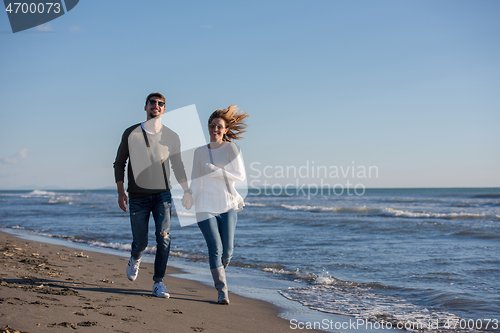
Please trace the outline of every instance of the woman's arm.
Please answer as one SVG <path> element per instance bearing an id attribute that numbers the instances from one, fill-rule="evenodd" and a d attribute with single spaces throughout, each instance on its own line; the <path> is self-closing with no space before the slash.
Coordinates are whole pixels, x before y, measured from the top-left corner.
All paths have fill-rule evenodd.
<path id="1" fill-rule="evenodd" d="M 243 160 L 240 151 L 229 163 L 232 167 L 232 171 L 228 171 L 226 167 L 224 169 L 225 174 L 229 182 L 230 181 L 241 182 L 245 180 L 246 176 Z M 206 163 L 206 167 L 209 172 L 209 176 L 217 178 L 224 179 L 224 174 L 222 168 L 210 163 Z"/>

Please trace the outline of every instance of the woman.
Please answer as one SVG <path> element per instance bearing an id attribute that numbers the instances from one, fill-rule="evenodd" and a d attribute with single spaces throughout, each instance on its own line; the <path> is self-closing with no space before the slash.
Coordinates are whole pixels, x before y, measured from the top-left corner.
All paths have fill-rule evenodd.
<path id="1" fill-rule="evenodd" d="M 242 158 L 238 146 L 231 141 L 241 139 L 241 134 L 245 131 L 246 125 L 243 120 L 250 115 L 239 111 L 235 104 L 224 109 L 214 111 L 208 121 L 208 125 L 210 137 L 210 143 L 206 146 L 199 147 L 195 152 L 193 166 L 191 187 L 195 204 L 197 221 L 207 243 L 210 267 L 215 287 L 218 292 L 218 304 L 229 304 L 228 291 L 225 273 L 225 269 L 228 265 L 232 257 L 233 249 L 234 234 L 237 221 L 237 212 L 243 208 L 244 204 L 243 199 L 235 189 L 234 183 L 245 180 L 245 172 Z"/>

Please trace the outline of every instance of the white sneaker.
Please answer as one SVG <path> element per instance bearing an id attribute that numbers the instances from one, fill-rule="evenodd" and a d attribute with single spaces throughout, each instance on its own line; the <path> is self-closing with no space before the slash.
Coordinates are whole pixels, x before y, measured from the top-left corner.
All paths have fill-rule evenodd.
<path id="1" fill-rule="evenodd" d="M 153 286 L 152 294 L 157 297 L 168 298 L 170 297 L 170 295 L 167 290 L 165 285 L 161 282 L 157 282 L 159 283 L 155 283 Z"/>
<path id="2" fill-rule="evenodd" d="M 142 259 L 136 260 L 131 256 L 127 267 L 127 276 L 129 280 L 133 281 L 137 278 L 139 270 L 139 267 L 141 260 Z"/>

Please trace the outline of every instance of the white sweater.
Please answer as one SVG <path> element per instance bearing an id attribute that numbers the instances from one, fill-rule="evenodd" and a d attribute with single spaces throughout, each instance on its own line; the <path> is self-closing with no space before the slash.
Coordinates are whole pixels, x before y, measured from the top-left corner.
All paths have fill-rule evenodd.
<path id="1" fill-rule="evenodd" d="M 194 154 L 191 187 L 195 204 L 196 212 L 207 212 L 217 214 L 224 213 L 232 209 L 238 210 L 244 206 L 244 201 L 240 194 L 235 190 L 235 182 L 241 182 L 245 180 L 245 170 L 241 153 L 237 145 L 226 141 L 222 146 L 216 149 L 210 149 L 206 146 L 198 147 Z M 230 191 L 229 193 L 224 174 L 225 174 Z M 213 159 L 213 163 L 211 163 L 210 152 Z"/>

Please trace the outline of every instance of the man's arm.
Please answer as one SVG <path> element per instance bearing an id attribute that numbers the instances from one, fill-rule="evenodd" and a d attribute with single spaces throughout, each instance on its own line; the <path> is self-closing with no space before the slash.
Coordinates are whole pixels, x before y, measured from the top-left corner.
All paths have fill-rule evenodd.
<path id="1" fill-rule="evenodd" d="M 115 184 L 117 184 L 118 198 L 118 203 L 120 208 L 125 212 L 127 212 L 128 200 L 127 194 L 125 192 L 124 187 L 124 183 L 123 181 L 119 181 Z"/>
<path id="2" fill-rule="evenodd" d="M 184 191 L 184 194 L 182 198 L 182 205 L 188 210 L 190 210 L 194 202 L 194 200 L 191 193 L 193 192 L 190 190 L 186 179 L 185 179 L 178 180 L 178 181 Z"/>
<path id="3" fill-rule="evenodd" d="M 184 165 L 182 161 L 181 154 L 181 149 L 180 140 L 176 134 L 175 142 L 172 146 L 172 153 L 169 157 L 174 174 L 178 182 L 181 186 L 184 191 L 184 194 L 182 200 L 182 204 L 185 208 L 189 210 L 192 206 L 194 202 L 187 181 L 187 177 L 185 171 Z"/>
<path id="4" fill-rule="evenodd" d="M 121 142 L 118 149 L 114 164 L 113 163 L 115 177 L 115 181 L 117 185 L 118 198 L 118 202 L 119 206 L 123 211 L 127 212 L 128 198 L 124 188 L 124 184 L 125 168 L 127 160 L 129 156 L 128 145 L 128 133 L 127 129 L 123 134 Z"/>

